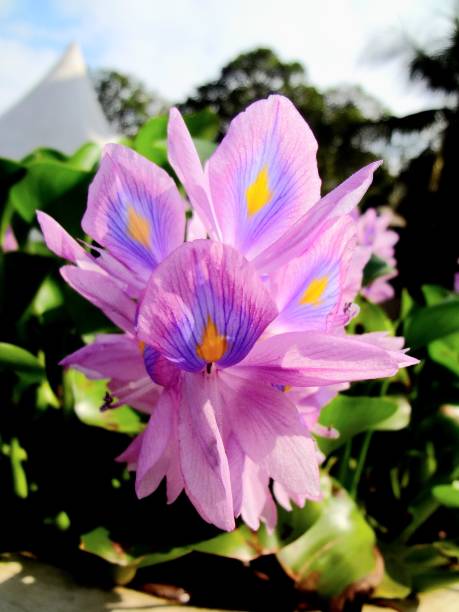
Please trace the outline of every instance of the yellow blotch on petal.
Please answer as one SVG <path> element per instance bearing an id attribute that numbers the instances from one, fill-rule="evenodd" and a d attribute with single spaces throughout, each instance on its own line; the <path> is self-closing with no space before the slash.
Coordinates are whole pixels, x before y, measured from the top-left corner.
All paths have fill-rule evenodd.
<path id="1" fill-rule="evenodd" d="M 287 392 L 291 391 L 292 387 L 291 385 L 284 385 L 283 390 L 284 393 L 289 393 Z"/>
<path id="2" fill-rule="evenodd" d="M 196 351 L 197 355 L 207 363 L 212 363 L 217 361 L 222 358 L 227 348 L 227 342 L 226 337 L 219 334 L 216 326 L 209 315 L 203 334 L 201 343 L 197 347 Z"/>
<path id="3" fill-rule="evenodd" d="M 146 247 L 150 247 L 150 224 L 148 219 L 137 212 L 133 206 L 129 205 L 128 210 L 127 230 L 129 236 L 136 241 Z"/>
<path id="4" fill-rule="evenodd" d="M 145 349 L 145 342 L 140 340 L 138 342 L 138 347 L 142 355 Z"/>
<path id="5" fill-rule="evenodd" d="M 324 275 L 324 277 L 313 279 L 308 286 L 304 292 L 300 300 L 300 304 L 305 305 L 311 305 L 317 307 L 322 303 L 322 298 L 328 284 L 328 277 Z"/>
<path id="6" fill-rule="evenodd" d="M 246 191 L 247 208 L 249 217 L 257 213 L 271 201 L 272 195 L 269 186 L 269 178 L 268 167 L 264 166 L 258 174 L 254 182 L 250 184 Z"/>

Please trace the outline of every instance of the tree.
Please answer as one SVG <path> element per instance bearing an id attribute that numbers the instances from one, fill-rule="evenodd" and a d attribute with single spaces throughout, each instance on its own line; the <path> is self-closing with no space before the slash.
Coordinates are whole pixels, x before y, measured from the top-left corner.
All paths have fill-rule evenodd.
<path id="1" fill-rule="evenodd" d="M 133 136 L 150 116 L 164 111 L 167 105 L 164 101 L 154 94 L 148 91 L 143 83 L 131 76 L 111 70 L 98 70 L 93 75 L 94 84 L 99 101 L 108 120 L 116 131 L 127 136 Z"/>
<path id="2" fill-rule="evenodd" d="M 363 165 L 375 159 L 374 155 L 364 146 L 364 140 L 358 129 L 368 120 L 349 91 L 334 90 L 326 95 L 308 83 L 305 67 L 299 61 L 283 62 L 271 49 L 259 48 L 240 55 L 223 67 L 218 78 L 197 88 L 196 92 L 179 106 L 183 112 L 195 112 L 209 107 L 218 114 L 222 121 L 221 138 L 225 132 L 231 119 L 255 100 L 264 98 L 273 93 L 279 93 L 288 97 L 295 105 L 310 125 L 319 142 L 319 166 L 324 182 L 324 191 L 329 190 Z M 377 179 L 383 193 L 387 192 L 387 176 L 383 170 Z M 359 98 L 363 99 L 364 95 L 361 91 Z M 354 98 L 358 97 L 354 88 Z"/>
<path id="3" fill-rule="evenodd" d="M 440 283 L 452 288 L 453 276 L 457 269 L 458 248 L 457 223 L 459 196 L 459 184 L 457 178 L 459 163 L 458 145 L 459 139 L 459 18 L 452 19 L 450 35 L 441 48 L 431 51 L 413 45 L 410 50 L 407 72 L 411 81 L 422 82 L 430 91 L 443 94 L 445 102 L 443 106 L 422 111 L 402 117 L 387 116 L 369 126 L 375 135 L 384 136 L 390 141 L 398 134 L 416 134 L 419 141 L 424 143 L 424 149 L 419 156 L 409 162 L 399 177 L 398 191 L 403 194 L 397 208 L 407 221 L 397 251 L 400 273 L 400 282 L 414 292 L 424 283 Z M 431 136 L 421 138 L 421 133 Z"/>

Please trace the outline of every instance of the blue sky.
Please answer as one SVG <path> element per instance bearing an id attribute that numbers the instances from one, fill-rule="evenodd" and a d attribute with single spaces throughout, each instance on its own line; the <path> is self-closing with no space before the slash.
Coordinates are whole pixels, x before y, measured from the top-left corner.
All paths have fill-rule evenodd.
<path id="1" fill-rule="evenodd" d="M 238 53 L 260 45 L 273 47 L 285 60 L 298 59 L 306 65 L 311 82 L 323 88 L 345 83 L 360 84 L 395 113 L 402 114 L 427 107 L 433 101 L 422 87 L 407 83 L 402 59 L 383 62 L 374 60 L 375 52 L 408 39 L 421 43 L 441 41 L 448 29 L 448 18 L 456 5 L 454 0 L 309 0 L 166 0 L 26 0 L 0 0 L 0 113 L 29 89 L 49 68 L 70 41 L 79 41 L 89 66 L 117 68 L 140 77 L 149 87 L 172 101 L 180 101 L 197 85 L 217 75 L 220 67 Z"/>

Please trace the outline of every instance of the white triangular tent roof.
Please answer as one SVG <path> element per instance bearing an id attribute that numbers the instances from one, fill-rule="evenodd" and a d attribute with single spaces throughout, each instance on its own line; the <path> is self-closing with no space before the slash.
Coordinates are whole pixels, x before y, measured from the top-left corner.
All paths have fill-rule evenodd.
<path id="1" fill-rule="evenodd" d="M 65 51 L 54 67 L 49 72 L 32 90 L 15 105 L 0 117 L 0 156 L 19 160 L 37 147 L 50 147 L 70 155 L 85 142 L 89 141 L 103 143 L 116 139 L 97 99 L 95 91 L 88 75 L 86 66 L 79 46 L 73 42 Z"/>

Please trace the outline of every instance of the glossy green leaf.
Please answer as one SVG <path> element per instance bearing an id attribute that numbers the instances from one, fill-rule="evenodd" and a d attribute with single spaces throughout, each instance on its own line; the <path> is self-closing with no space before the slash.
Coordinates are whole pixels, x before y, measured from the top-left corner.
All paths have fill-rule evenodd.
<path id="1" fill-rule="evenodd" d="M 376 566 L 375 543 L 375 534 L 354 502 L 344 490 L 342 488 L 320 503 L 322 511 L 317 521 L 299 538 L 278 552 L 277 557 L 285 571 L 295 580 L 296 587 L 302 590 L 313 591 L 324 597 L 337 597 L 348 587 L 372 573 Z"/>
<path id="2" fill-rule="evenodd" d="M 423 285 L 422 290 L 427 306 L 432 306 L 450 299 L 456 299 L 457 297 L 454 293 L 443 287 L 438 285 Z"/>
<path id="3" fill-rule="evenodd" d="M 87 189 L 92 177 L 92 173 L 72 167 L 66 163 L 53 160 L 35 161 L 28 168 L 26 175 L 12 187 L 9 193 L 9 197 L 15 209 L 28 224 L 34 221 L 36 210 L 40 209 L 52 213 L 59 221 L 72 220 L 72 228 L 67 222 L 66 227 L 71 230 L 79 227 L 87 193 Z"/>
<path id="4" fill-rule="evenodd" d="M 93 170 L 96 165 L 99 161 L 101 156 L 101 146 L 98 144 L 89 142 L 82 145 L 73 155 L 68 158 L 68 164 L 81 170 L 89 171 Z"/>
<path id="5" fill-rule="evenodd" d="M 407 320 L 405 325 L 404 334 L 406 338 L 406 344 L 412 348 L 416 348 L 424 346 L 437 339 L 459 332 L 459 299 L 449 301 L 418 309 Z"/>
<path id="6" fill-rule="evenodd" d="M 379 305 L 371 303 L 361 298 L 357 300 L 357 302 L 360 308 L 360 312 L 351 322 L 349 326 L 349 332 L 354 333 L 363 331 L 367 332 L 386 331 L 393 335 L 394 329 L 393 324 L 382 308 Z"/>
<path id="7" fill-rule="evenodd" d="M 459 332 L 448 335 L 443 338 L 431 342 L 428 346 L 429 355 L 432 360 L 448 369 L 458 376 L 459 376 Z"/>
<path id="8" fill-rule="evenodd" d="M 137 152 L 159 165 L 164 166 L 167 162 L 167 126 L 168 118 L 165 114 L 150 119 L 140 128 L 134 140 L 133 147 Z"/>
<path id="9" fill-rule="evenodd" d="M 191 136 L 195 139 L 200 139 L 208 141 L 212 141 L 216 139 L 220 128 L 220 120 L 217 114 L 207 108 L 194 113 L 186 114 L 184 117 L 185 122 L 190 132 Z"/>
<path id="10" fill-rule="evenodd" d="M 193 141 L 195 145 L 200 159 L 202 163 L 206 162 L 216 149 L 217 145 L 212 142 L 205 140 L 195 138 Z"/>
<path id="11" fill-rule="evenodd" d="M 390 423 L 389 419 L 395 416 L 399 408 L 397 399 L 364 397 L 356 397 L 340 395 L 322 409 L 319 421 L 323 426 L 336 428 L 340 435 L 337 439 L 321 438 L 318 441 L 320 448 L 326 455 L 340 446 L 354 436 L 364 431 L 378 429 L 378 425 Z"/>
<path id="12" fill-rule="evenodd" d="M 128 566 L 135 562 L 135 558 L 130 555 L 123 549 L 121 545 L 112 541 L 109 536 L 109 532 L 106 528 L 98 527 L 92 531 L 81 536 L 80 548 L 85 551 L 96 555 L 113 564 L 124 566 Z"/>
<path id="13" fill-rule="evenodd" d="M 42 363 L 30 352 L 18 346 L 11 344 L 2 342 L 0 345 L 0 368 L 7 368 L 19 373 L 31 376 L 38 381 L 44 377 L 44 368 Z"/>
<path id="14" fill-rule="evenodd" d="M 433 495 L 440 504 L 452 508 L 459 508 L 459 481 L 457 480 L 450 484 L 440 485 L 435 486 L 432 490 Z"/>
<path id="15" fill-rule="evenodd" d="M 101 411 L 100 409 L 104 402 L 104 397 L 107 390 L 107 386 L 106 381 L 100 380 L 91 380 L 87 378 L 81 372 L 71 369 L 65 372 L 65 383 L 70 388 L 73 399 L 73 407 L 79 419 L 85 424 L 123 433 L 135 434 L 139 433 L 143 430 L 144 426 L 138 413 L 127 406 L 122 406 L 118 408 Z"/>

